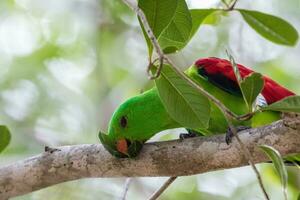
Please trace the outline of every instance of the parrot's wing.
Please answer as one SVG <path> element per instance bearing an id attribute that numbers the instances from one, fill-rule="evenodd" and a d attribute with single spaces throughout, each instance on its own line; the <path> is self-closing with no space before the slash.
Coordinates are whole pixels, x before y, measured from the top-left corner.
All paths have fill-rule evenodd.
<path id="1" fill-rule="evenodd" d="M 228 60 L 216 58 L 206 58 L 196 61 L 195 65 L 198 69 L 198 74 L 206 78 L 210 82 L 223 90 L 232 94 L 238 95 L 242 95 L 239 86 L 234 72 L 230 62 Z M 262 95 L 265 99 L 268 105 L 280 100 L 288 96 L 296 95 L 295 94 L 274 81 L 267 76 L 263 76 L 264 82 L 265 82 L 264 87 L 262 91 Z M 244 78 L 254 72 L 254 71 L 242 65 L 237 64 L 241 77 Z"/>
<path id="2" fill-rule="evenodd" d="M 206 71 L 206 68 L 199 68 L 197 71 L 199 75 L 203 77 L 212 84 L 221 89 L 233 95 L 240 96 L 242 96 L 242 93 L 238 84 L 236 81 L 230 79 L 225 75 L 221 73 L 209 73 L 207 69 Z"/>

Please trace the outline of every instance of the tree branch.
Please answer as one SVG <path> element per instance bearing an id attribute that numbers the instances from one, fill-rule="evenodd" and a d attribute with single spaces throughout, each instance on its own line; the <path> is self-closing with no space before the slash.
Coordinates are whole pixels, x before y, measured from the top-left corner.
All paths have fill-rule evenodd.
<path id="1" fill-rule="evenodd" d="M 149 143 L 145 145 L 140 155 L 135 159 L 118 159 L 113 157 L 99 144 L 88 144 L 58 147 L 59 151 L 49 152 L 45 152 L 39 155 L 0 168 L 0 199 L 5 199 L 34 191 L 49 186 L 64 182 L 83 178 L 96 177 L 135 177 L 158 176 L 183 176 L 196 174 L 223 169 L 238 167 L 248 165 L 248 162 L 240 152 L 238 144 L 235 137 L 230 145 L 225 144 L 224 134 L 211 137 L 199 137 L 190 139 L 161 142 Z M 300 152 L 300 121 L 297 117 L 297 120 L 280 120 L 268 126 L 249 130 L 238 133 L 241 139 L 253 156 L 253 160 L 255 163 L 267 161 L 267 157 L 259 149 L 257 145 L 264 144 L 271 145 L 283 155 Z"/>

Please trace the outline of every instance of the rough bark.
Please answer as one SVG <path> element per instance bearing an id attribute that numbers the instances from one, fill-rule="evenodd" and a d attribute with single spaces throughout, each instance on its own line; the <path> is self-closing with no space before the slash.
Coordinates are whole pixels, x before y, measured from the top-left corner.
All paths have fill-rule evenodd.
<path id="1" fill-rule="evenodd" d="M 48 149 L 48 151 L 36 156 L 0 168 L 0 199 L 5 199 L 34 191 L 49 186 L 68 181 L 77 179 L 93 177 L 134 177 L 157 176 L 184 176 L 202 173 L 217 170 L 238 167 L 248 165 L 248 161 L 243 157 L 238 144 L 234 138 L 230 146 L 224 142 L 224 134 L 211 137 L 199 137 L 187 139 L 162 142 L 149 143 L 145 145 L 140 155 L 134 159 L 118 159 L 113 157 L 105 150 L 101 144 L 87 144 L 57 147 L 58 150 Z M 286 118 L 267 126 L 255 129 L 251 129 L 238 133 L 241 139 L 249 150 L 253 157 L 255 163 L 267 161 L 268 159 L 258 147 L 258 145 L 265 144 L 273 146 L 283 155 L 300 152 L 300 127 L 299 119 Z"/>

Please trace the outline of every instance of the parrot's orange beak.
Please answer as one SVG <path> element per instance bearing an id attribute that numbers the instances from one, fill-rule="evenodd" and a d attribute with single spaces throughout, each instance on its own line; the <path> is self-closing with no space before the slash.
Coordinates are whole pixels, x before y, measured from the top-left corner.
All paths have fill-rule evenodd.
<path id="1" fill-rule="evenodd" d="M 114 140 L 113 140 L 108 136 L 110 135 L 105 134 L 100 131 L 98 136 L 105 149 L 110 152 L 113 156 L 120 158 L 133 158 L 137 156 L 141 150 L 145 141 L 131 140 L 125 139 L 125 138 Z"/>
<path id="2" fill-rule="evenodd" d="M 128 155 L 128 145 L 126 139 L 119 139 L 117 142 L 116 147 L 118 151 L 126 155 Z"/>

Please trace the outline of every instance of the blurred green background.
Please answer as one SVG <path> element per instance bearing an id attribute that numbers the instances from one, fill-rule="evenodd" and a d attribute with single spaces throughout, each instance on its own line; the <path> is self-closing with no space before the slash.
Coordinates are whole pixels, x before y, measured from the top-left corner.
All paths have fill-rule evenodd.
<path id="1" fill-rule="evenodd" d="M 122 4 L 120 0 L 53 0 L 49 1 L 37 0 L 0 0 L 0 124 L 8 125 L 12 133 L 12 141 L 8 148 L 0 155 L 0 165 L 5 165 L 42 152 L 45 145 L 54 146 L 87 143 L 99 143 L 97 135 L 99 129 L 106 130 L 111 114 L 118 105 L 127 98 L 137 94 L 153 84 L 147 80 L 145 69 L 147 64 L 147 48 L 136 17 L 132 11 Z M 271 77 L 300 95 L 300 44 L 293 48 L 276 45 L 262 38 L 245 24 L 238 13 L 233 12 L 226 15 L 216 14 L 210 17 L 183 51 L 170 56 L 183 70 L 200 57 L 213 56 L 226 58 L 225 48 L 230 50 L 237 61 Z M 253 172 L 249 166 L 241 168 L 214 172 L 199 175 L 179 178 L 163 195 L 160 199 L 182 199 L 217 200 L 221 199 L 244 200 L 264 199 Z M 17 200 L 36 199 L 62 200 L 67 199 L 120 199 L 126 179 L 102 179 L 98 178 L 74 181 L 57 185 L 13 199 Z M 300 0 L 283 1 L 279 0 L 256 0 L 252 1 L 240 0 L 236 7 L 258 10 L 280 16 L 292 24 L 300 32 Z M 134 178 L 130 186 L 128 199 L 147 199 L 167 178 Z M 258 165 L 272 200 L 283 199 L 279 178 L 271 164 Z M 289 199 L 296 200 L 300 190 L 300 170 L 289 166 Z M 222 6 L 219 0 L 201 1 L 197 0 L 187 0 L 189 8 L 209 8 Z M 171 130 L 160 134 L 152 140 L 176 138 L 180 130 Z"/>

